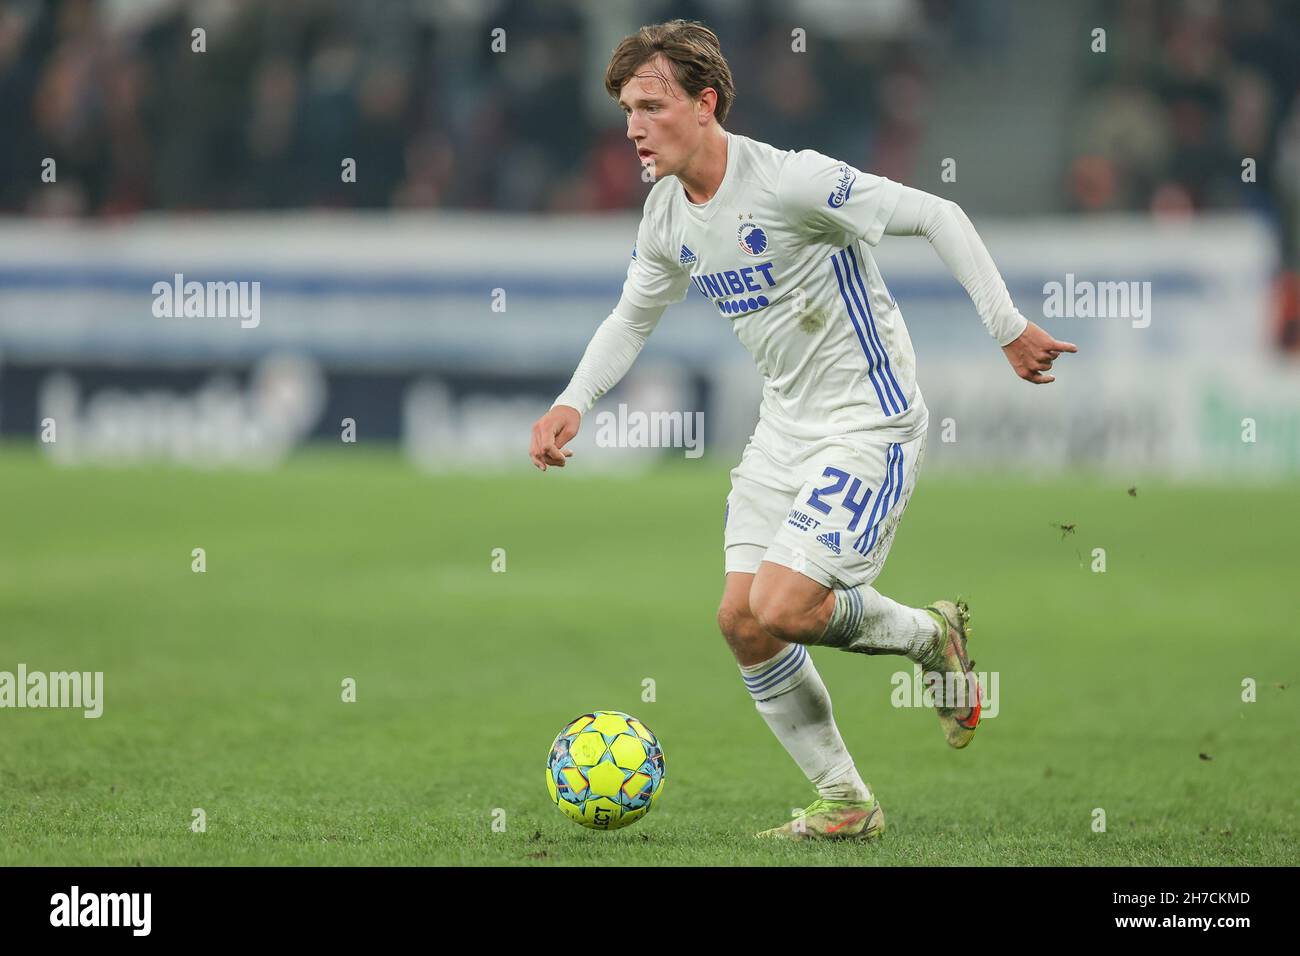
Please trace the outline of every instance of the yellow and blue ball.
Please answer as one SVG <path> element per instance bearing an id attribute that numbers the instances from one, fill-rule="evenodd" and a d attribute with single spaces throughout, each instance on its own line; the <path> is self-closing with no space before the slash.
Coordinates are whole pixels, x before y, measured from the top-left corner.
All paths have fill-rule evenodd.
<path id="1" fill-rule="evenodd" d="M 586 827 L 598 830 L 614 830 L 631 824 L 649 812 L 662 790 L 665 768 L 663 751 L 655 735 L 638 719 L 619 711 L 596 711 L 580 716 L 566 725 L 555 739 L 547 761 L 546 782 L 550 797 L 567 817 Z"/>

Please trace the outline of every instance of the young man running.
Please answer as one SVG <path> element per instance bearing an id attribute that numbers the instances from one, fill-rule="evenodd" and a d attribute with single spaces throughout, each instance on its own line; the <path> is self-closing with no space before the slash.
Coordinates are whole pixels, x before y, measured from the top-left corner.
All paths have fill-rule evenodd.
<path id="1" fill-rule="evenodd" d="M 731 325 L 764 377 L 759 422 L 732 476 L 725 521 L 725 586 L 717 619 L 760 714 L 819 794 L 799 818 L 758 835 L 784 838 L 869 839 L 884 832 L 884 810 L 859 775 L 833 720 L 830 698 L 806 647 L 827 646 L 858 653 L 905 655 L 949 690 L 935 699 L 941 727 L 950 746 L 966 747 L 980 722 L 980 703 L 968 653 L 969 613 L 963 602 L 937 601 L 925 608 L 904 607 L 873 588 L 916 481 L 925 447 L 928 413 L 916 381 L 915 355 L 901 314 L 869 251 L 884 236 L 924 236 L 970 296 L 982 321 L 1021 379 L 1050 384 L 1052 363 L 1064 352 L 1078 351 L 1022 317 L 970 221 L 955 203 L 859 170 L 811 150 L 785 151 L 723 129 L 736 90 L 716 35 L 699 23 L 674 21 L 641 29 L 617 45 L 607 69 L 605 86 L 627 115 L 627 135 L 657 179 L 647 198 L 622 296 L 593 337 L 569 385 L 533 427 L 530 456 L 539 469 L 564 466 L 583 414 L 625 375 L 666 307 L 683 299 L 693 284 Z"/>

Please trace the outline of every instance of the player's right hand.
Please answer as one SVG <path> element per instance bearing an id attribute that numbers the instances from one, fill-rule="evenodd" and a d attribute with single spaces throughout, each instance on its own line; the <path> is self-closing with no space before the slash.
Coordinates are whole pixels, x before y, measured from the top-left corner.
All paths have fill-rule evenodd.
<path id="1" fill-rule="evenodd" d="M 529 455 L 535 465 L 544 472 L 548 465 L 564 467 L 567 458 L 572 456 L 573 452 L 563 448 L 578 432 L 581 416 L 577 409 L 567 405 L 556 405 L 533 425 Z"/>

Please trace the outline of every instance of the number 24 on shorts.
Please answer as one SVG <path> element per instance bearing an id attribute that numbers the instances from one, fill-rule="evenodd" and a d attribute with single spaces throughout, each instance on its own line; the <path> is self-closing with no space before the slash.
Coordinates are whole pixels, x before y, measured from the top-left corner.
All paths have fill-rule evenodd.
<path id="1" fill-rule="evenodd" d="M 864 488 L 861 480 L 840 469 L 827 466 L 823 472 L 823 477 L 834 479 L 831 483 L 813 490 L 808 499 L 807 504 L 825 515 L 830 515 L 832 508 L 831 504 L 823 500 L 823 496 L 833 496 L 841 493 L 851 477 L 852 481 L 843 497 L 841 506 L 850 512 L 852 517 L 847 527 L 848 532 L 855 531 L 866 510 L 872 494 L 871 488 Z M 868 528 L 853 545 L 856 550 L 863 551 L 862 545 L 867 537 Z M 861 499 L 857 498 L 861 491 Z"/>

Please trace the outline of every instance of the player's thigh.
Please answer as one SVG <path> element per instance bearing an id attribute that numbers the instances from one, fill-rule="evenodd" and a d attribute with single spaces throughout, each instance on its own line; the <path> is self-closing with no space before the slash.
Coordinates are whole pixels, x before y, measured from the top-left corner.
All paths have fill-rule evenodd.
<path id="1" fill-rule="evenodd" d="M 805 480 L 786 517 L 778 529 L 765 560 L 796 571 L 825 587 L 850 587 L 870 583 L 878 576 L 918 476 L 925 445 L 925 434 L 907 442 L 853 441 L 831 446 L 812 457 L 803 473 Z"/>
<path id="2" fill-rule="evenodd" d="M 739 464 L 731 473 L 731 489 L 727 497 L 724 518 L 725 572 L 729 579 L 733 574 L 744 574 L 751 578 L 758 570 L 778 528 L 788 512 L 791 499 L 798 489 L 798 484 L 791 478 L 791 469 L 778 463 L 752 442 L 746 449 Z"/>

